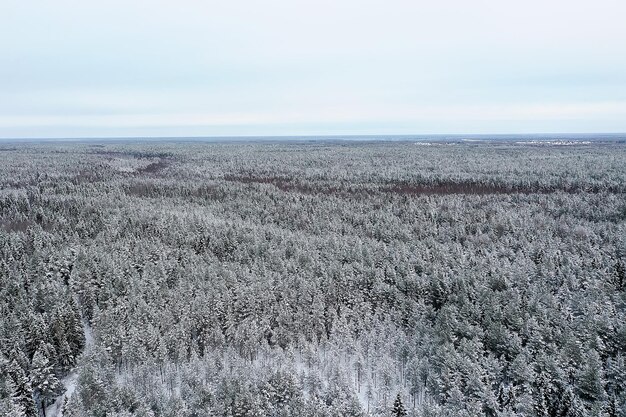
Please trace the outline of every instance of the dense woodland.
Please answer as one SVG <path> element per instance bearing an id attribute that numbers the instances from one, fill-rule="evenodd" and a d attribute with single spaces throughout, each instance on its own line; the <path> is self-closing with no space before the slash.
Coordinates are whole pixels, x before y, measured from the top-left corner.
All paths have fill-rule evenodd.
<path id="1" fill-rule="evenodd" d="M 133 142 L 0 144 L 0 416 L 130 417 L 273 416 L 626 416 L 626 144 L 616 142 L 568 146 L 504 143 L 312 142 L 292 143 Z"/>

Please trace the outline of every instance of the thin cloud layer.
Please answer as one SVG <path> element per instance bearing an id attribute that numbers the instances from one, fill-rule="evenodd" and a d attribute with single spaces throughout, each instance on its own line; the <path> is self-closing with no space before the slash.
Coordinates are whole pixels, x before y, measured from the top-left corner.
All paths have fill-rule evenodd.
<path id="1" fill-rule="evenodd" d="M 626 7 L 619 1 L 489 2 L 442 1 L 438 3 L 398 1 L 294 2 L 282 1 L 256 2 L 109 2 L 98 4 L 64 0 L 36 6 L 14 0 L 3 2 L 0 51 L 6 64 L 0 67 L 0 137 L 45 137 L 167 135 L 246 135 L 421 133 L 626 132 L 626 32 L 621 20 Z"/>

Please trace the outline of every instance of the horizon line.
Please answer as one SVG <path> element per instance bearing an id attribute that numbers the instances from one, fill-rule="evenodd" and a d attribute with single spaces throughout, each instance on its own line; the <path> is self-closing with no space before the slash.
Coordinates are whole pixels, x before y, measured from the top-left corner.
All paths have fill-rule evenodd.
<path id="1" fill-rule="evenodd" d="M 255 139 L 259 140 L 270 139 L 290 139 L 299 140 L 319 139 L 366 138 L 370 139 L 377 138 L 407 138 L 421 139 L 449 137 L 476 137 L 488 139 L 492 137 L 496 138 L 511 137 L 528 137 L 539 136 L 564 138 L 568 136 L 579 138 L 612 137 L 626 136 L 626 132 L 545 132 L 523 133 L 426 133 L 404 134 L 333 134 L 287 135 L 283 134 L 277 135 L 218 135 L 166 136 L 123 136 L 63 137 L 59 136 L 51 137 L 0 137 L 0 141 L 94 141 L 101 140 L 105 141 L 126 140 L 175 140 L 186 139 L 190 140 L 213 139 Z"/>

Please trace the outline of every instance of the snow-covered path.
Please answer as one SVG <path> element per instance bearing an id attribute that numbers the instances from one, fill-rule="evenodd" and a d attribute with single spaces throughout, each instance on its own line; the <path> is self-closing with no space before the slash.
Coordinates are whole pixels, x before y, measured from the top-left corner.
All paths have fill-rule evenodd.
<path id="1" fill-rule="evenodd" d="M 58 396 L 55 402 L 51 405 L 46 408 L 45 413 L 46 417 L 62 417 L 63 413 L 62 410 L 65 398 L 69 399 L 75 390 L 78 376 L 77 372 L 74 370 L 61 380 L 66 389 L 66 390 L 62 395 Z"/>

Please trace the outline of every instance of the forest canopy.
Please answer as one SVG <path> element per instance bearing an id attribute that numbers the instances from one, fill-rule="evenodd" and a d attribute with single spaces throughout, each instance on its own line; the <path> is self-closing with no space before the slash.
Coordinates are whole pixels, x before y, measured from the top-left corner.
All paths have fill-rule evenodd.
<path id="1" fill-rule="evenodd" d="M 308 141 L 290 143 L 112 142 L 0 144 L 0 416 L 177 416 L 622 416 L 626 413 L 626 145 L 618 142 L 581 144 L 447 143 Z"/>

